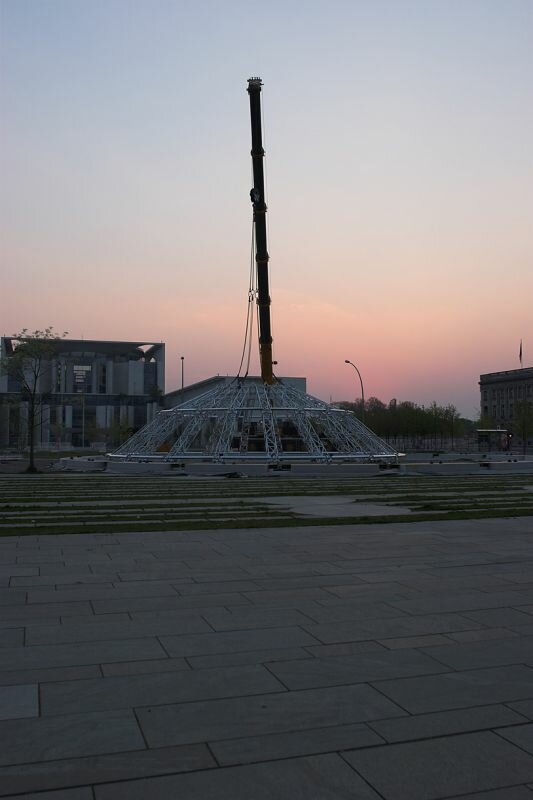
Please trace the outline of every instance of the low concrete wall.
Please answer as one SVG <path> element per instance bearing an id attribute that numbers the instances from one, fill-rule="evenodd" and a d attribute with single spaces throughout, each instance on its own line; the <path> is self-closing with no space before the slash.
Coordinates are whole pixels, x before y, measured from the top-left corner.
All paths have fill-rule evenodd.
<path id="1" fill-rule="evenodd" d="M 54 471 L 67 471 L 84 472 L 105 471 L 107 467 L 107 460 L 102 457 L 67 457 L 61 459 L 53 465 Z"/>
<path id="2" fill-rule="evenodd" d="M 105 471 L 110 474 L 125 475 L 188 475 L 192 477 L 223 477 L 233 473 L 251 477 L 269 477 L 320 478 L 329 479 L 353 477 L 397 476 L 402 474 L 443 476 L 448 475 L 497 474 L 533 474 L 533 460 L 497 460 L 479 459 L 471 461 L 456 461 L 410 462 L 402 460 L 400 466 L 373 464 L 340 464 L 300 463 L 292 464 L 290 469 L 273 469 L 266 464 L 238 464 L 194 463 L 176 464 L 160 461 L 119 461 L 102 457 L 62 458 L 55 467 L 58 471 L 74 471 L 78 472 Z"/>

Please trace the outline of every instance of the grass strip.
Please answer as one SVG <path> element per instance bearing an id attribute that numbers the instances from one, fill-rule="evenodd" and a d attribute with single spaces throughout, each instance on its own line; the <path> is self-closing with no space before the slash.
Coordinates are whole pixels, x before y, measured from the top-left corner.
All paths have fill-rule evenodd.
<path id="1" fill-rule="evenodd" d="M 212 520 L 207 526 L 205 522 L 198 522 L 181 526 L 173 524 L 118 523 L 106 531 L 106 524 L 89 522 L 83 525 L 73 526 L 66 530 L 58 530 L 52 526 L 33 526 L 26 528 L 15 528 L 0 530 L 0 537 L 13 536 L 26 536 L 47 534 L 58 535 L 104 533 L 112 535 L 120 533 L 155 532 L 206 531 L 229 529 L 247 529 L 337 526 L 371 524 L 389 524 L 498 518 L 507 519 L 533 515 L 531 509 L 514 508 L 512 512 L 496 509 L 460 510 L 438 513 L 405 514 L 350 517 L 309 518 L 281 517 L 274 519 L 259 519 L 255 517 L 247 520 L 239 519 L 222 521 Z"/>

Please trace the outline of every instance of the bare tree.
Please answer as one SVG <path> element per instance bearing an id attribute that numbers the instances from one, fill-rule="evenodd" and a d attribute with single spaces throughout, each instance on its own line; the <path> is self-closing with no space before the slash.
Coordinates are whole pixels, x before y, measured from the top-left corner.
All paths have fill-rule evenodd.
<path id="1" fill-rule="evenodd" d="M 35 461 L 35 434 L 42 422 L 43 386 L 43 381 L 50 372 L 52 367 L 52 360 L 56 352 L 56 344 L 68 334 L 57 335 L 51 326 L 43 330 L 36 330 L 30 333 L 27 328 L 12 336 L 14 351 L 6 358 L 1 368 L 18 383 L 20 388 L 21 399 L 27 403 L 27 425 L 29 452 L 29 461 L 28 472 L 36 472 Z"/>

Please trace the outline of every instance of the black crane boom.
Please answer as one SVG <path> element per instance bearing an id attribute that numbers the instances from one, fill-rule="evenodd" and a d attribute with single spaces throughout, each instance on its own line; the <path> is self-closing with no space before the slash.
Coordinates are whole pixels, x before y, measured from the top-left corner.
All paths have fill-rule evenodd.
<path id="1" fill-rule="evenodd" d="M 264 176 L 263 164 L 264 152 L 262 141 L 261 100 L 260 96 L 262 83 L 260 78 L 254 77 L 248 80 L 248 89 L 250 105 L 252 147 L 251 153 L 252 159 L 254 184 L 250 194 L 253 207 L 253 213 L 255 232 L 255 253 L 257 274 L 259 330 L 259 343 L 261 370 L 261 376 L 264 383 L 271 385 L 274 381 L 272 355 L 272 341 L 271 328 L 268 266 L 269 258 L 267 247 L 266 218 L 267 207 L 265 201 Z"/>

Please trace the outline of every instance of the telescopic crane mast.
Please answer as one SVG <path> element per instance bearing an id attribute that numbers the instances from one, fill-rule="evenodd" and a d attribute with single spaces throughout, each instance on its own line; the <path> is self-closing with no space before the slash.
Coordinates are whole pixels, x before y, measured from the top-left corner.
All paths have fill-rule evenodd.
<path id="1" fill-rule="evenodd" d="M 257 274 L 257 297 L 259 324 L 259 344 L 261 371 L 261 376 L 264 383 L 273 384 L 275 380 L 273 373 L 271 324 L 268 267 L 269 258 L 267 249 L 266 216 L 267 207 L 265 201 L 263 160 L 264 152 L 262 141 L 261 102 L 260 96 L 262 83 L 260 78 L 254 77 L 248 80 L 248 90 L 250 102 L 253 178 L 254 184 L 250 194 L 253 207 L 253 216 L 255 232 L 255 254 Z"/>

